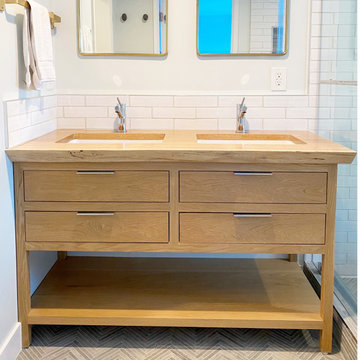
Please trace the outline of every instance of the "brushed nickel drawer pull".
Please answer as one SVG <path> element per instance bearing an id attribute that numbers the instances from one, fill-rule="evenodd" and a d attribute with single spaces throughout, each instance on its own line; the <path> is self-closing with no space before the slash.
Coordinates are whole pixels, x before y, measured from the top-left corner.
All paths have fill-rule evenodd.
<path id="1" fill-rule="evenodd" d="M 251 176 L 270 176 L 274 174 L 271 172 L 246 172 L 238 171 L 234 171 L 234 175 L 238 175 Z"/>
<path id="2" fill-rule="evenodd" d="M 234 213 L 233 216 L 237 218 L 271 218 L 272 216 L 272 214 L 266 213 L 252 214 Z"/>
<path id="3" fill-rule="evenodd" d="M 77 212 L 77 215 L 80 216 L 113 216 L 116 214 L 113 212 Z"/>
<path id="4" fill-rule="evenodd" d="M 115 171 L 77 171 L 76 173 L 79 175 L 114 175 L 115 173 Z"/>

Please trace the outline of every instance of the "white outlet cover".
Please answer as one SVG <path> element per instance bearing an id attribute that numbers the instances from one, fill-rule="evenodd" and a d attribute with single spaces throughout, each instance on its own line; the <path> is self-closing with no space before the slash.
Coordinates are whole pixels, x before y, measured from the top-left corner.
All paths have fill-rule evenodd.
<path id="1" fill-rule="evenodd" d="M 271 90 L 274 91 L 286 91 L 287 87 L 287 68 L 282 68 L 278 67 L 280 68 L 272 68 L 271 71 Z"/>

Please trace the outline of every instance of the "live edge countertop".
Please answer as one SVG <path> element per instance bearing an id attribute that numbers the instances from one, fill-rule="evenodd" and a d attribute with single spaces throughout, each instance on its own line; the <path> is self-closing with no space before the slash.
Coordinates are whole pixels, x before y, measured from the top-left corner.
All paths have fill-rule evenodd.
<path id="1" fill-rule="evenodd" d="M 68 130 L 55 131 L 23 144 L 5 151 L 13 162 L 207 162 L 230 163 L 251 163 L 326 164 L 351 163 L 356 155 L 355 151 L 333 142 L 307 131 L 253 131 L 249 134 L 276 134 L 291 135 L 305 143 L 284 145 L 262 144 L 198 144 L 197 139 L 197 134 L 235 134 L 235 131 L 198 131 L 194 130 L 184 131 L 176 130 L 172 131 L 166 130 L 147 131 L 141 130 L 127 132 L 131 134 L 166 134 L 162 143 L 127 143 L 123 144 L 105 143 L 88 144 L 57 142 L 75 133 L 112 133 L 108 130 Z"/>

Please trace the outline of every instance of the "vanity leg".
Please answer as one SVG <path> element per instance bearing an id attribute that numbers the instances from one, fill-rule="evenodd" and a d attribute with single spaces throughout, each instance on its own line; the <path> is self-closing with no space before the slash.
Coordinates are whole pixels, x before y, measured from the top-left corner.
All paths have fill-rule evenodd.
<path id="1" fill-rule="evenodd" d="M 31 342 L 31 326 L 28 322 L 28 316 L 31 306 L 30 276 L 29 257 L 29 253 L 26 249 L 25 244 L 25 216 L 23 202 L 24 187 L 23 186 L 23 172 L 19 164 L 15 164 L 14 169 L 16 209 L 16 243 L 17 265 L 17 287 L 18 295 L 17 293 L 18 305 L 18 320 L 21 324 L 22 328 L 22 347 L 29 347 Z"/>
<path id="2" fill-rule="evenodd" d="M 330 254 L 325 254 L 322 258 L 321 288 L 321 315 L 323 319 L 324 323 L 324 327 L 320 332 L 320 348 L 323 353 L 332 353 L 332 341 L 333 319 L 333 302 L 334 280 L 334 265 L 333 256 Z"/>
<path id="3" fill-rule="evenodd" d="M 334 254 L 335 232 L 336 193 L 337 181 L 337 165 L 332 166 L 329 166 L 328 177 L 328 207 L 326 219 L 326 247 L 325 252 L 322 256 L 321 287 L 321 306 L 320 313 L 323 320 L 323 328 L 320 332 L 320 348 L 323 353 L 332 353 L 333 311 L 334 281 Z"/>
<path id="4" fill-rule="evenodd" d="M 31 342 L 31 325 L 28 324 L 28 316 L 30 309 L 31 305 L 30 286 L 29 261 L 29 252 L 24 251 L 22 254 L 20 249 L 17 251 L 18 255 L 17 261 L 18 263 L 17 267 L 18 289 L 18 317 L 22 327 L 22 347 L 29 347 Z"/>
<path id="5" fill-rule="evenodd" d="M 289 262 L 297 262 L 298 258 L 297 254 L 289 254 Z"/>
<path id="6" fill-rule="evenodd" d="M 65 251 L 58 251 L 57 254 L 58 261 L 65 260 L 67 257 L 67 252 Z"/>

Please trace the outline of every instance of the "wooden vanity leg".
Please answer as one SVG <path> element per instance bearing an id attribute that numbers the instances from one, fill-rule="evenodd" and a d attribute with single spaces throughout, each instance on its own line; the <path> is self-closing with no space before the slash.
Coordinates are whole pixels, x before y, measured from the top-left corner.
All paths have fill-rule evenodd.
<path id="1" fill-rule="evenodd" d="M 23 246 L 18 246 L 17 255 L 17 269 L 18 291 L 18 317 L 22 327 L 22 347 L 29 347 L 31 342 L 31 325 L 28 324 L 28 315 L 31 307 L 30 284 L 29 259 L 29 252 L 23 250 Z"/>
<path id="2" fill-rule="evenodd" d="M 331 353 L 332 351 L 333 314 L 334 279 L 334 255 L 335 233 L 336 192 L 337 182 L 337 165 L 329 166 L 328 179 L 328 207 L 326 219 L 326 250 L 322 257 L 321 286 L 321 307 L 320 312 L 324 322 L 322 331 L 320 333 L 320 348 L 323 353 Z"/>
<path id="3" fill-rule="evenodd" d="M 67 257 L 67 252 L 65 251 L 58 251 L 57 254 L 58 261 L 65 260 Z"/>
<path id="4" fill-rule="evenodd" d="M 297 262 L 298 258 L 297 254 L 289 254 L 289 262 Z"/>
<path id="5" fill-rule="evenodd" d="M 31 306 L 30 278 L 29 257 L 29 253 L 25 247 L 25 218 L 23 202 L 23 196 L 24 192 L 23 183 L 23 176 L 20 164 L 14 164 L 14 175 L 16 209 L 16 242 L 17 266 L 18 314 L 18 320 L 21 324 L 22 328 L 22 347 L 29 347 L 31 342 L 31 326 L 28 322 L 28 316 Z"/>

